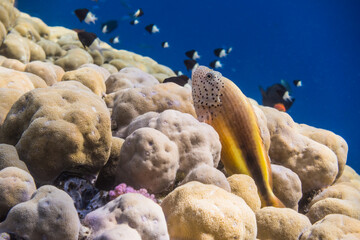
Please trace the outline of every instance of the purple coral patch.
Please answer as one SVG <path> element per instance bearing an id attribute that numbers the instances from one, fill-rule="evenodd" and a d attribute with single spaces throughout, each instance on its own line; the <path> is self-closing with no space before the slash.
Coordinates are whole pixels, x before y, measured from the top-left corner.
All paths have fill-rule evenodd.
<path id="1" fill-rule="evenodd" d="M 119 196 L 128 193 L 137 193 L 141 194 L 146 197 L 152 200 L 156 203 L 157 203 L 157 201 L 154 195 L 155 194 L 150 194 L 146 189 L 142 188 L 138 190 L 135 190 L 133 187 L 129 186 L 128 186 L 124 183 L 120 183 L 122 184 L 117 185 L 114 190 L 110 190 L 109 193 L 110 200 L 113 200 Z"/>

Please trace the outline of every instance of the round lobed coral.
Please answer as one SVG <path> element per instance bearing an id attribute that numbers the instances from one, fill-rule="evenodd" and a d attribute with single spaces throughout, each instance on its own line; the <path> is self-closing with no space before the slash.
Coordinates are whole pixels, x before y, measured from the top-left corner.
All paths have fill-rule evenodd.
<path id="1" fill-rule="evenodd" d="M 183 179 L 188 172 L 199 164 L 203 163 L 216 168 L 220 160 L 221 144 L 217 132 L 209 125 L 205 123 L 202 123 L 195 119 L 192 115 L 174 110 L 166 110 L 159 114 L 149 112 L 137 118 L 125 129 L 123 131 L 121 136 L 126 136 L 130 134 L 138 128 L 145 127 L 151 127 L 161 132 L 165 135 L 178 146 L 180 160 L 179 161 L 179 175 L 184 175 L 179 178 Z"/>
<path id="2" fill-rule="evenodd" d="M 257 211 L 256 214 L 257 228 L 258 226 L 257 238 L 262 239 L 274 239 L 281 240 L 298 239 L 301 234 L 308 228 L 311 226 L 309 219 L 305 216 L 291 209 L 287 208 L 264 207 Z"/>
<path id="3" fill-rule="evenodd" d="M 258 190 L 254 180 L 249 176 L 244 174 L 234 174 L 227 178 L 231 188 L 231 193 L 232 193 L 242 198 L 253 211 L 255 212 L 260 209 L 261 205 L 261 201 L 259 196 L 258 194 Z"/>
<path id="4" fill-rule="evenodd" d="M 103 101 L 97 96 L 87 90 L 78 89 L 74 91 L 69 83 L 70 87 L 53 87 L 44 89 L 42 88 L 36 89 L 25 94 L 14 104 L 3 124 L 0 134 L 0 142 L 16 145 L 17 150 L 21 159 L 26 163 L 31 173 L 36 181 L 42 183 L 52 182 L 62 172 L 66 171 L 84 174 L 96 174 L 109 158 L 111 142 L 110 119 L 109 113 Z"/>
<path id="5" fill-rule="evenodd" d="M 113 96 L 114 99 L 112 115 L 111 117 L 112 121 L 112 127 L 114 132 L 118 132 L 122 130 L 134 119 L 138 116 L 151 111 L 158 112 L 162 112 L 168 109 L 173 109 L 196 116 L 191 100 L 191 92 L 188 90 L 174 83 L 167 83 L 165 84 L 158 84 L 151 87 L 135 88 L 131 88 L 116 92 Z"/>
<path id="6" fill-rule="evenodd" d="M 29 78 L 25 73 L 7 68 L 3 67 L 0 67 L 0 89 L 5 88 L 12 89 L 16 89 L 20 90 L 24 93 L 34 89 L 34 85 L 33 84 Z"/>
<path id="7" fill-rule="evenodd" d="M 37 190 L 33 179 L 31 175 L 27 172 L 19 168 L 15 167 L 6 167 L 0 171 L 0 221 L 3 221 L 11 208 L 17 204 L 23 202 L 28 201 L 33 193 Z"/>
<path id="8" fill-rule="evenodd" d="M 71 81 L 71 80 L 80 82 L 84 85 L 88 87 L 90 89 L 97 95 L 101 97 L 105 94 L 106 90 L 105 81 L 104 83 L 103 75 L 94 69 L 89 67 L 81 67 L 81 68 L 71 71 L 67 71 L 63 76 L 61 80 L 62 81 Z"/>
<path id="9" fill-rule="evenodd" d="M 338 160 L 336 154 L 329 148 L 321 143 L 315 141 L 306 136 L 302 135 L 298 130 L 298 126 L 287 113 L 281 112 L 273 108 L 267 107 L 261 107 L 267 118 L 267 124 L 271 138 L 269 153 L 272 163 L 281 165 L 290 169 L 298 175 L 301 181 L 303 194 L 313 190 L 317 190 L 330 185 L 333 183 L 338 173 Z"/>
<path id="10" fill-rule="evenodd" d="M 121 195 L 104 206 L 90 213 L 85 218 L 83 223 L 93 231 L 91 237 L 95 238 L 100 236 L 106 232 L 115 230 L 124 224 L 136 230 L 141 237 L 142 240 L 169 240 L 169 236 L 167 231 L 167 227 L 164 215 L 160 206 L 153 201 L 137 193 L 129 193 Z"/>
<path id="11" fill-rule="evenodd" d="M 179 153 L 177 145 L 173 142 L 165 135 L 156 129 L 150 128 L 141 128 L 136 130 L 126 138 L 124 143 L 121 148 L 120 156 L 120 160 L 118 163 L 116 173 L 116 183 L 124 182 L 138 188 L 145 188 L 154 193 L 159 193 L 164 191 L 170 187 L 174 183 L 179 165 Z"/>
<path id="12" fill-rule="evenodd" d="M 152 200 L 156 203 L 157 201 L 155 197 L 155 195 L 151 194 L 148 193 L 146 189 L 142 188 L 138 190 L 135 190 L 133 187 L 129 186 L 128 186 L 124 183 L 120 183 L 122 184 L 117 185 L 114 190 L 109 191 L 109 194 L 110 200 L 113 200 L 119 196 L 128 193 L 138 193 Z"/>
<path id="13" fill-rule="evenodd" d="M 24 70 L 25 72 L 25 69 L 26 65 L 18 60 L 16 59 L 5 58 L 1 65 L 1 66 L 15 70 L 23 72 Z"/>
<path id="14" fill-rule="evenodd" d="M 72 200 L 64 191 L 60 190 L 53 186 L 45 185 L 40 188 L 34 193 L 29 201 L 23 202 L 18 204 L 11 209 L 4 221 L 0 223 L 0 231 L 9 232 L 26 239 L 48 239 L 61 240 L 65 239 L 70 240 L 77 240 L 78 238 L 80 227 L 80 222 Z"/>
<path id="15" fill-rule="evenodd" d="M 26 64 L 26 66 L 25 71 L 28 72 L 32 73 L 42 78 L 46 83 L 46 84 L 50 86 L 60 81 L 64 74 L 64 70 L 62 68 L 51 63 L 38 61 L 33 61 L 33 62 Z"/>
<path id="16" fill-rule="evenodd" d="M 15 147 L 11 145 L 5 144 L 0 144 L 0 170 L 1 170 L 8 167 L 16 167 L 23 170 L 27 172 L 29 172 L 28 168 L 27 167 L 24 162 L 20 160 L 17 152 Z"/>
<path id="17" fill-rule="evenodd" d="M 23 93 L 23 91 L 18 89 L 0 88 L 0 128 L 3 123 L 5 119 L 13 104 L 20 98 Z"/>
<path id="18" fill-rule="evenodd" d="M 255 215 L 243 199 L 216 186 L 204 184 L 194 181 L 181 186 L 177 188 L 165 197 L 161 205 L 167 220 L 169 234 L 171 239 L 195 239 L 199 240 L 214 239 L 255 239 L 257 230 Z"/>
<path id="19" fill-rule="evenodd" d="M 291 208 L 298 211 L 298 203 L 303 196 L 301 187 L 301 183 L 300 179 L 296 173 L 285 167 L 278 165 L 272 164 L 271 167 L 272 171 L 273 187 L 273 191 L 276 196 L 283 202 L 286 207 Z"/>
<path id="20" fill-rule="evenodd" d="M 74 70 L 81 66 L 81 65 L 89 63 L 93 63 L 93 59 L 89 53 L 83 49 L 79 48 L 73 48 L 75 49 L 70 49 L 65 55 L 57 59 L 54 63 L 54 64 L 58 65 L 64 69 L 65 71 L 69 71 Z"/>
<path id="21" fill-rule="evenodd" d="M 184 179 L 180 184 L 181 185 L 182 185 L 188 182 L 195 181 L 202 182 L 200 183 L 206 184 L 210 184 L 215 185 L 229 192 L 231 192 L 231 190 L 230 185 L 225 176 L 222 172 L 214 167 L 210 166 L 206 164 L 200 163 L 188 173 Z"/>
<path id="22" fill-rule="evenodd" d="M 133 88 L 150 87 L 160 83 L 159 82 L 156 78 L 149 74 L 137 68 L 133 67 L 127 67 L 120 70 L 120 71 L 110 75 L 107 79 L 106 81 L 106 85 L 107 93 L 112 93 L 122 89 L 131 88 Z"/>
<path id="23" fill-rule="evenodd" d="M 299 239 L 302 240 L 308 240 L 329 239 L 351 239 L 355 240 L 356 239 L 360 239 L 360 221 L 356 219 L 344 215 L 338 214 L 331 214 L 326 216 L 326 217 L 319 221 L 314 224 L 303 233 Z"/>
<path id="24" fill-rule="evenodd" d="M 306 214 L 312 223 L 314 223 L 322 219 L 327 215 L 332 214 L 341 214 L 349 216 L 360 220 L 360 190 L 354 186 L 345 182 L 343 182 L 329 187 L 323 191 L 313 198 L 310 204 L 309 212 Z"/>

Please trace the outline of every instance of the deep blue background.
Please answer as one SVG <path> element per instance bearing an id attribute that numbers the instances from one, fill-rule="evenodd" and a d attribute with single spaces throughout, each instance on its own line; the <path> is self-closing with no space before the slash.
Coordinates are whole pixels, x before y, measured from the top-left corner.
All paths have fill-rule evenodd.
<path id="1" fill-rule="evenodd" d="M 222 74 L 237 83 L 245 94 L 261 103 L 261 95 L 258 89 L 259 84 L 266 87 L 285 79 L 291 82 L 295 79 L 301 79 L 304 86 L 292 90 L 296 100 L 289 113 L 296 122 L 330 130 L 344 138 L 349 146 L 348 164 L 360 173 L 360 130 L 357 125 L 360 115 L 359 104 L 360 58 L 360 0 L 354 0 L 307 0 L 297 1 L 275 0 L 271 1 L 265 0 L 226 0 L 222 1 L 210 0 L 202 1 L 190 0 L 174 1 L 158 0 L 154 1 L 144 0 L 100 0 L 96 2 L 88 0 L 40 0 L 35 1 L 21 0 L 16 2 L 18 9 L 41 19 L 50 26 L 60 25 L 69 28 L 83 29 L 97 33 L 104 42 L 119 33 L 121 42 L 113 47 L 131 51 L 150 57 L 157 61 L 174 69 L 188 73 L 183 64 L 185 57 L 184 52 L 195 48 L 201 56 L 199 63 L 205 65 L 216 59 L 212 50 L 219 47 L 233 47 L 233 52 L 225 58 L 221 60 L 224 66 L 221 70 Z M 96 25 L 81 24 L 73 13 L 74 9 L 88 7 L 99 19 Z M 120 20 L 119 28 L 113 33 L 106 35 L 101 33 L 101 23 L 113 19 Z M 146 14 L 139 19 L 140 23 L 134 27 L 129 24 L 128 14 L 133 12 L 140 6 Z M 160 33 L 151 35 L 144 30 L 145 25 L 155 23 L 160 29 Z M 160 45 L 162 41 L 168 41 L 171 48 L 163 49 Z"/>

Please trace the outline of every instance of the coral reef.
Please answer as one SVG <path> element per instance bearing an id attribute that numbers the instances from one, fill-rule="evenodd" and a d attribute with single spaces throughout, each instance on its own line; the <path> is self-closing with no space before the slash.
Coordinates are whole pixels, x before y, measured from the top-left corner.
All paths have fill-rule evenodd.
<path id="1" fill-rule="evenodd" d="M 319 221 L 314 224 L 309 228 L 301 235 L 300 240 L 305 240 L 326 239 L 360 239 L 360 221 L 356 219 L 344 215 L 338 214 L 331 214 L 328 215 L 320 221 Z"/>
<path id="2" fill-rule="evenodd" d="M 154 201 L 154 202 L 158 202 L 153 194 L 149 194 L 146 189 L 142 188 L 138 190 L 136 190 L 130 186 L 128 186 L 124 183 L 122 183 L 117 186 L 116 186 L 114 190 L 109 191 L 110 200 L 113 200 L 119 196 L 128 193 L 138 193 Z"/>
<path id="3" fill-rule="evenodd" d="M 109 202 L 104 206 L 88 214 L 84 220 L 84 224 L 92 230 L 91 236 L 94 238 L 98 238 L 106 232 L 111 231 L 119 232 L 122 225 L 126 225 L 136 230 L 143 240 L 165 240 L 169 239 L 165 217 L 160 206 L 153 201 L 137 193 L 126 193 Z M 126 230 L 127 234 L 134 234 L 133 231 Z M 131 235 L 127 235 L 126 239 L 130 239 Z"/>
<path id="4" fill-rule="evenodd" d="M 112 128 L 114 132 L 121 132 L 132 120 L 141 115 L 150 111 L 159 112 L 159 113 L 169 109 L 177 110 L 181 112 L 188 113 L 196 117 L 194 108 L 191 102 L 191 93 L 186 89 L 174 83 L 168 83 L 164 84 L 157 84 L 151 87 L 131 88 L 116 92 L 112 95 L 114 103 L 109 105 L 113 108 L 111 119 L 112 117 Z"/>
<path id="5" fill-rule="evenodd" d="M 110 75 L 106 80 L 106 89 L 108 94 L 111 93 L 115 92 L 122 89 L 131 88 L 140 88 L 148 86 L 150 87 L 155 85 L 159 83 L 159 82 L 156 78 L 149 74 L 140 70 L 140 69 L 133 67 L 127 67 L 120 70 L 120 71 Z"/>
<path id="6" fill-rule="evenodd" d="M 26 239 L 59 239 L 77 240 L 80 228 L 80 222 L 71 198 L 63 191 L 58 189 L 54 186 L 44 185 L 36 191 L 28 201 L 17 204 L 12 208 L 4 221 L 0 223 L 0 231 L 10 232 Z"/>
<path id="7" fill-rule="evenodd" d="M 161 204 L 167 221 L 169 233 L 171 239 L 196 239 L 200 240 L 205 239 L 255 239 L 257 230 L 255 215 L 251 208 L 247 205 L 243 199 L 216 186 L 204 184 L 197 182 L 190 182 L 177 188 L 168 195 L 166 197 Z"/>
<path id="8" fill-rule="evenodd" d="M 28 201 L 33 193 L 35 192 L 36 188 L 34 181 L 31 175 L 27 172 L 23 170 L 16 167 L 8 167 L 0 170 L 0 221 L 4 220 L 9 210 L 13 207 L 19 203 L 23 202 Z"/>
<path id="9" fill-rule="evenodd" d="M 151 127 L 163 133 L 172 141 L 176 143 L 179 151 L 179 171 L 185 175 L 193 168 L 200 163 L 204 163 L 210 166 L 217 167 L 220 159 L 220 155 L 221 145 L 216 131 L 210 126 L 204 123 L 198 122 L 192 115 L 173 110 L 166 110 L 159 114 L 151 112 L 149 112 L 140 116 L 132 121 L 123 132 L 120 136 L 125 137 L 127 136 L 137 129 L 144 127 Z"/>
<path id="10" fill-rule="evenodd" d="M 261 205 L 261 202 L 258 193 L 257 187 L 254 180 L 249 176 L 244 174 L 234 174 L 227 178 L 231 188 L 231 193 L 232 193 L 242 198 L 253 211 L 255 212 L 260 209 Z"/>
<path id="11" fill-rule="evenodd" d="M 0 132 L 0 142 L 16 145 L 17 150 L 20 157 L 27 165 L 36 182 L 49 183 L 56 179 L 64 171 L 76 172 L 84 174 L 97 174 L 109 158 L 111 142 L 110 121 L 109 113 L 103 101 L 98 96 L 88 91 L 54 87 L 56 88 L 39 88 L 22 95 L 18 101 L 13 105 L 4 122 Z"/>
<path id="12" fill-rule="evenodd" d="M 264 207 L 256 212 L 256 218 L 258 230 L 257 234 L 257 238 L 262 239 L 276 239 L 281 240 L 298 239 L 302 232 L 311 226 L 309 219 L 305 215 L 300 214 L 293 210 L 288 208 L 284 208 Z M 286 229 L 286 231 L 283 230 Z"/>
<path id="13" fill-rule="evenodd" d="M 162 192 L 172 185 L 175 180 L 176 174 L 179 167 L 179 153 L 177 145 L 161 132 L 152 128 L 141 128 L 136 130 L 126 138 L 120 153 L 120 161 L 118 162 L 116 174 L 116 183 L 120 183 L 125 182 L 137 188 L 145 188 L 154 193 Z"/>
<path id="14" fill-rule="evenodd" d="M 258 142 L 263 141 L 264 153 L 270 155 L 272 178 L 268 185 L 287 208 L 261 207 L 259 188 L 252 177 L 242 174 L 231 174 L 220 161 L 222 148 L 218 132 L 222 131 L 200 121 L 195 111 L 191 87 L 182 87 L 173 83 L 163 83 L 164 79 L 176 75 L 172 70 L 148 57 L 124 50 L 117 50 L 100 41 L 101 52 L 84 48 L 75 31 L 61 27 L 49 27 L 40 19 L 18 11 L 13 0 L 2 0 L 0 7 L 0 239 L 66 239 L 71 240 L 166 239 L 208 239 L 217 240 L 240 239 L 360 239 L 360 176 L 346 164 L 348 147 L 344 139 L 333 132 L 294 122 L 290 115 L 272 108 L 261 106 L 254 100 L 243 97 L 243 102 L 249 102 L 247 110 L 252 108 L 254 115 L 251 124 L 259 126 Z M 238 103 L 226 107 L 232 110 Z"/>
<path id="15" fill-rule="evenodd" d="M 210 184 L 215 185 L 229 192 L 231 192 L 230 184 L 229 183 L 226 178 L 226 177 L 222 172 L 215 168 L 206 164 L 202 163 L 200 163 L 188 173 L 184 179 L 180 184 L 181 185 L 187 183 L 187 182 L 196 181 L 200 182 L 204 184 Z"/>

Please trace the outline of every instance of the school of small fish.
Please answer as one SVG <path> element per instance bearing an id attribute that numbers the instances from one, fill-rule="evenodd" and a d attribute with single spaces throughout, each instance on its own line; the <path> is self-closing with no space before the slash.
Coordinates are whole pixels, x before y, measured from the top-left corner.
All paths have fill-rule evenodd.
<path id="1" fill-rule="evenodd" d="M 82 43 L 84 47 L 89 48 L 92 50 L 96 49 L 100 51 L 99 42 L 93 33 L 86 32 L 85 30 L 77 30 L 79 34 L 81 32 L 79 39 Z M 89 9 L 85 8 L 79 8 L 74 11 L 75 14 L 80 21 L 89 24 L 95 24 L 98 19 Z M 210 62 L 209 65 L 210 67 L 215 69 L 222 68 L 223 64 L 221 63 L 220 59 L 225 57 L 232 51 L 232 47 L 226 48 L 217 48 L 213 50 L 214 55 L 218 58 Z M 189 58 L 184 60 L 184 64 L 187 70 L 191 72 L 193 70 L 199 65 L 197 61 L 200 57 L 198 51 L 194 49 L 188 51 L 184 54 Z M 109 20 L 101 24 L 101 32 L 104 34 L 108 34 L 114 31 L 118 26 L 118 20 Z M 138 8 L 138 9 L 129 14 L 130 18 L 129 24 L 134 25 L 138 25 L 140 22 L 139 18 L 145 14 L 142 8 Z M 156 24 L 152 23 L 147 25 L 143 28 L 150 34 L 160 33 L 159 27 Z M 109 39 L 109 43 L 116 44 L 120 43 L 120 37 L 117 35 Z M 161 42 L 161 47 L 165 49 L 170 48 L 170 45 L 168 41 Z M 123 6 L 130 9 L 130 6 L 123 1 L 122 0 Z M 184 75 L 181 71 L 177 71 L 179 76 Z"/>

